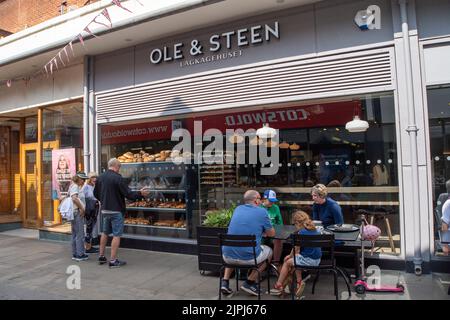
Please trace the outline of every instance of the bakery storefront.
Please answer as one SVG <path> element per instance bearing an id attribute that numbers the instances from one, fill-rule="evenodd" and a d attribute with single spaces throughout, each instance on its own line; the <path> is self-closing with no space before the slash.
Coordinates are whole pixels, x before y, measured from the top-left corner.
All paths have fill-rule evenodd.
<path id="1" fill-rule="evenodd" d="M 201 224 L 208 210 L 240 205 L 244 191 L 272 189 L 277 192 L 284 224 L 290 224 L 292 212 L 300 208 L 311 213 L 310 187 L 317 183 L 327 184 L 331 196 L 341 205 L 346 223 L 354 223 L 359 209 L 365 209 L 382 231 L 373 256 L 387 256 L 391 259 L 403 259 L 402 201 L 400 196 L 397 105 L 393 43 L 385 43 L 392 40 L 392 24 L 388 14 L 384 15 L 386 29 L 367 35 L 354 26 L 353 17 L 359 6 L 349 3 L 336 7 L 344 16 L 337 25 L 313 23 L 314 14 L 320 20 L 327 8 L 303 8 L 250 18 L 128 48 L 94 58 L 95 82 L 95 99 L 98 145 L 96 162 L 100 171 L 106 170 L 108 158 L 117 157 L 122 163 L 121 172 L 133 190 L 148 186 L 152 191 L 147 200 L 127 203 L 125 239 L 133 246 L 195 254 L 196 226 Z M 278 130 L 277 138 L 269 140 L 260 139 L 253 133 L 265 125 Z M 361 132 L 350 132 L 344 127 L 357 117 L 368 122 L 369 128 Z M 390 11 L 390 1 L 375 1 L 386 13 Z M 271 148 L 269 161 L 258 152 L 263 146 Z M 189 141 L 172 136 L 181 129 L 189 135 Z M 331 32 L 342 32 L 342 39 L 337 43 Z M 181 140 L 190 148 L 174 151 Z M 206 162 L 211 155 L 224 161 Z M 263 168 L 272 168 L 271 174 L 263 174 Z M 352 50 L 357 45 L 365 46 L 365 50 Z M 170 244 L 179 249 L 167 249 Z"/>

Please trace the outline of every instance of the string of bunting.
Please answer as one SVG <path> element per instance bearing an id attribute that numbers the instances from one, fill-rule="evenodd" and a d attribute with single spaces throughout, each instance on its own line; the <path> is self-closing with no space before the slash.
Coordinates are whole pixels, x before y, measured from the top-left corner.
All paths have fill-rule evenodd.
<path id="1" fill-rule="evenodd" d="M 74 42 L 79 41 L 83 47 L 85 46 L 83 32 L 85 32 L 89 35 L 99 39 L 91 30 L 93 24 L 98 24 L 103 26 L 109 29 L 113 27 L 112 22 L 108 9 L 105 8 L 96 16 L 66 45 L 53 57 L 45 64 L 43 68 L 31 76 L 22 79 L 27 83 L 31 80 L 30 79 L 44 73 L 46 77 L 53 74 L 53 72 L 62 68 L 66 66 L 70 61 L 70 56 L 75 57 L 73 46 Z M 111 4 L 116 6 L 130 13 L 134 13 L 132 11 L 122 5 L 122 0 L 111 0 Z M 6 80 L 6 85 L 9 89 L 12 85 L 13 79 Z M 134 0 L 142 6 L 144 5 L 138 0 Z"/>

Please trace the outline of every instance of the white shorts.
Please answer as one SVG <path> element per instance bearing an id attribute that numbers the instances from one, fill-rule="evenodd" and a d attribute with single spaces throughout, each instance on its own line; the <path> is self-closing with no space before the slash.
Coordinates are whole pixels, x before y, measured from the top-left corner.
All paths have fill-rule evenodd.
<path id="1" fill-rule="evenodd" d="M 257 264 L 259 264 L 267 259 L 272 256 L 272 249 L 269 247 L 265 245 L 261 245 L 261 251 L 257 258 Z M 254 263 L 254 259 L 248 260 L 241 260 L 227 257 L 223 256 L 224 261 L 229 264 L 242 265 L 253 265 Z"/>

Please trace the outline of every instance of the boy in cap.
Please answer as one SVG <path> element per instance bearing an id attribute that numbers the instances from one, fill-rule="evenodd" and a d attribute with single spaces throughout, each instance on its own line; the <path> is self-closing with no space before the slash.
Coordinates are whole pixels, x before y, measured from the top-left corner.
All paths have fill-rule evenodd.
<path id="1" fill-rule="evenodd" d="M 275 203 L 279 201 L 277 200 L 275 191 L 271 190 L 265 190 L 263 197 L 263 202 L 261 207 L 265 208 L 267 211 L 270 219 L 273 226 L 276 225 L 284 225 L 279 206 Z M 282 248 L 283 244 L 282 240 L 278 239 L 273 239 L 273 264 L 279 267 L 282 252 Z"/>

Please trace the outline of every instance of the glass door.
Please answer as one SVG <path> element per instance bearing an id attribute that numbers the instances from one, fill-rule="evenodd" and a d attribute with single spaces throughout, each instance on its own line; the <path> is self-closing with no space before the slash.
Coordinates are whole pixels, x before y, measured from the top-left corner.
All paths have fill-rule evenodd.
<path id="1" fill-rule="evenodd" d="M 38 227 L 38 178 L 37 148 L 37 144 L 33 143 L 34 144 L 27 144 L 23 145 L 22 153 L 22 157 L 23 161 L 22 165 L 24 169 L 23 179 L 24 193 L 23 201 L 24 219 L 24 227 Z"/>
<path id="2" fill-rule="evenodd" d="M 49 226 L 61 223 L 61 219 L 59 214 L 57 214 L 57 209 L 59 202 L 56 198 L 52 193 L 52 183 L 53 179 L 52 166 L 52 150 L 59 148 L 59 141 L 54 141 L 50 142 L 43 142 L 42 165 L 42 184 L 43 188 L 42 197 L 42 202 L 43 222 L 44 226 Z"/>

